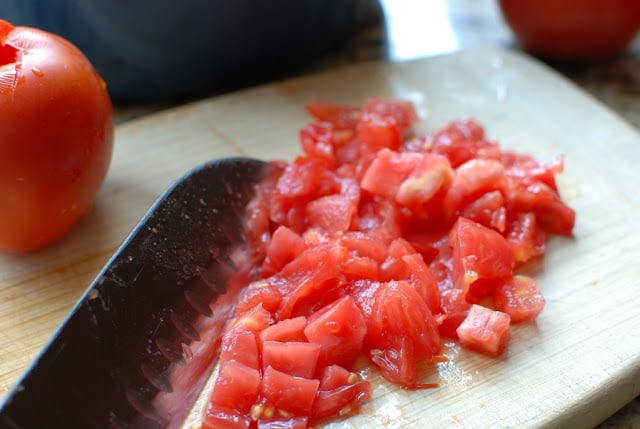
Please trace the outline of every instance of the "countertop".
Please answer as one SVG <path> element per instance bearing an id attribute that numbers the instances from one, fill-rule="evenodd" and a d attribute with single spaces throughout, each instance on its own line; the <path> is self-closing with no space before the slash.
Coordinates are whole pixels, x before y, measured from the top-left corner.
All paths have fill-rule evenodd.
<path id="1" fill-rule="evenodd" d="M 354 37 L 310 63 L 296 69 L 290 76 L 311 73 L 346 64 L 370 61 L 402 61 L 490 45 L 516 49 L 520 49 L 502 18 L 495 0 L 433 0 L 420 2 L 409 0 L 382 0 L 380 9 L 373 12 L 363 27 Z M 548 64 L 612 109 L 635 127 L 640 129 L 640 37 L 637 37 L 623 54 L 609 62 L 578 66 Z M 640 398 L 637 398 L 603 423 L 594 422 L 594 427 L 605 429 L 640 428 Z M 156 101 L 144 104 L 116 104 L 116 121 L 120 124 L 137 117 L 175 106 L 186 101 Z"/>

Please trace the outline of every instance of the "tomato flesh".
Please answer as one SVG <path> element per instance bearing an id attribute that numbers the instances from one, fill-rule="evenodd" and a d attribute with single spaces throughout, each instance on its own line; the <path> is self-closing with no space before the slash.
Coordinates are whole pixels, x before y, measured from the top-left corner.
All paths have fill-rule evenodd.
<path id="1" fill-rule="evenodd" d="M 255 428 L 307 427 L 356 413 L 372 394 L 371 384 L 354 371 L 362 356 L 387 380 L 410 390 L 433 386 L 421 382 L 442 358 L 442 337 L 456 338 L 464 348 L 493 357 L 503 354 L 510 339 L 510 324 L 535 321 L 545 303 L 534 279 L 517 273 L 518 268 L 533 258 L 544 256 L 547 237 L 553 234 L 571 235 L 576 214 L 560 197 L 554 177 L 563 170 L 563 159 L 546 165 L 529 156 L 501 150 L 499 144 L 486 138 L 483 127 L 471 120 L 456 121 L 434 134 L 414 137 L 409 128 L 418 117 L 410 103 L 371 97 L 359 108 L 314 101 L 306 107 L 317 120 L 300 131 L 303 154 L 290 163 L 274 162 L 247 208 L 247 233 L 256 266 L 254 277 L 242 293 L 222 343 L 220 370 L 205 419 L 206 427 L 219 427 L 226 417 L 232 426 Z"/>

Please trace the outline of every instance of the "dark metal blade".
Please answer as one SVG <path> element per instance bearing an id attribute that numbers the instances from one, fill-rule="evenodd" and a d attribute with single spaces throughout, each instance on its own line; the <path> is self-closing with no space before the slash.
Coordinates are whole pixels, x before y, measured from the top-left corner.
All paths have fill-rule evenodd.
<path id="1" fill-rule="evenodd" d="M 255 184 L 263 175 L 266 163 L 248 158 L 231 158 L 208 163 L 189 173 L 163 194 L 144 217 L 90 286 L 46 347 L 6 398 L 0 409 L 0 428 L 118 428 L 175 427 L 181 424 L 202 386 L 202 374 L 212 367 L 217 357 L 217 339 L 232 306 L 216 304 L 222 300 L 229 302 L 234 299 L 226 289 L 226 279 L 233 271 L 233 264 L 227 257 L 232 250 L 244 245 L 242 222 L 246 204 L 253 194 Z M 207 325 L 208 345 L 203 347 L 201 326 Z"/>

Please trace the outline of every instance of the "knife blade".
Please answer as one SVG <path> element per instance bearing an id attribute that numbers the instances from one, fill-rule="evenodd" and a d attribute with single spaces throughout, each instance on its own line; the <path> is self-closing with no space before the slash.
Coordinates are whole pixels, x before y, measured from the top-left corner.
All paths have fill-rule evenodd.
<path id="1" fill-rule="evenodd" d="M 93 281 L 47 344 L 0 405 L 0 428 L 170 428 L 179 426 L 187 414 L 216 360 L 220 333 L 232 309 L 238 290 L 228 290 L 227 280 L 236 268 L 229 256 L 233 250 L 244 248 L 243 221 L 245 206 L 254 193 L 254 186 L 263 176 L 267 163 L 249 158 L 227 158 L 206 163 L 184 175 L 160 196 Z"/>

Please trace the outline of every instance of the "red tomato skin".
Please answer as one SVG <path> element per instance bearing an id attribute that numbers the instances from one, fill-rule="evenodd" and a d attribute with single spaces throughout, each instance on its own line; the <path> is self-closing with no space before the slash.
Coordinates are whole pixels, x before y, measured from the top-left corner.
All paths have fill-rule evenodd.
<path id="1" fill-rule="evenodd" d="M 0 19 L 0 251 L 16 253 L 28 252 L 44 246 L 65 235 L 90 209 L 107 175 L 112 156 L 114 135 L 114 125 L 112 105 L 104 83 L 85 56 L 71 43 L 56 35 L 28 27 L 14 27 Z"/>
<path id="2" fill-rule="evenodd" d="M 607 1 L 593 0 L 500 0 L 499 4 L 504 17 L 524 48 L 533 53 L 552 60 L 576 62 L 586 62 L 607 60 L 621 52 L 637 33 L 640 28 L 640 3 L 635 0 L 611 0 Z"/>
<path id="3" fill-rule="evenodd" d="M 508 314 L 497 311 L 475 304 L 473 304 L 470 309 L 468 315 L 456 331 L 461 345 L 465 348 L 493 357 L 498 357 L 504 352 L 510 338 L 510 318 Z"/>

